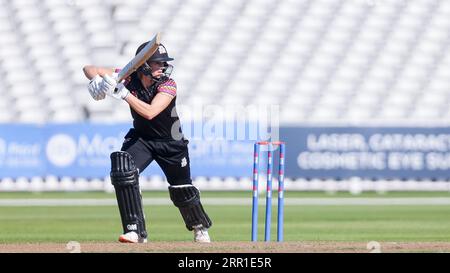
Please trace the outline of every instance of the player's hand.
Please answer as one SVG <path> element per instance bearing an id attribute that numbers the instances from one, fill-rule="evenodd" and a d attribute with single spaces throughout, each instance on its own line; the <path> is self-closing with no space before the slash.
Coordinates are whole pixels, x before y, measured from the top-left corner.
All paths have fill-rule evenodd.
<path id="1" fill-rule="evenodd" d="M 118 100 L 123 100 L 127 97 L 130 92 L 129 91 L 125 86 L 123 83 L 120 83 L 116 85 L 116 89 L 111 93 L 105 93 L 109 96 Z"/>
<path id="2" fill-rule="evenodd" d="M 105 93 L 100 89 L 100 85 L 102 81 L 102 78 L 98 75 L 97 75 L 93 78 L 92 78 L 88 85 L 88 90 L 93 99 L 97 101 L 105 98 Z"/>
<path id="3" fill-rule="evenodd" d="M 117 81 L 115 77 L 113 76 L 108 75 L 104 75 L 103 78 L 102 82 L 100 84 L 100 90 L 104 93 L 110 95 L 113 93 L 117 85 Z"/>

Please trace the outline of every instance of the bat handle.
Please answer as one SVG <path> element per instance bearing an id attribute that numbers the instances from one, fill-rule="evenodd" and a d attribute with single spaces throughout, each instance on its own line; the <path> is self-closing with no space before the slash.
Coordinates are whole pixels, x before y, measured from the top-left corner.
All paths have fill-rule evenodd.
<path id="1" fill-rule="evenodd" d="M 122 83 L 123 83 L 123 79 L 119 79 L 117 82 L 117 84 L 114 90 L 114 92 L 115 94 L 118 90 L 117 86 Z"/>

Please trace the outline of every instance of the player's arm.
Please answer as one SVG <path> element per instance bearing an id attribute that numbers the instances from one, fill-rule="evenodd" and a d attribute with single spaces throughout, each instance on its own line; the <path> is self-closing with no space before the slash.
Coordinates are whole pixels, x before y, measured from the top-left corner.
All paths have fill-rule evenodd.
<path id="1" fill-rule="evenodd" d="M 87 65 L 83 67 L 83 71 L 86 77 L 90 80 L 94 78 L 94 77 L 98 75 L 102 77 L 104 77 L 104 75 L 111 75 L 117 70 L 113 68 L 100 67 L 91 65 Z"/>
<path id="2" fill-rule="evenodd" d="M 168 107 L 174 97 L 175 96 L 165 93 L 161 92 L 156 94 L 151 103 L 149 104 L 140 100 L 134 96 L 130 95 L 126 96 L 125 100 L 130 106 L 134 110 L 140 115 L 145 118 L 151 120 L 159 114 Z"/>
<path id="3" fill-rule="evenodd" d="M 103 89 L 102 91 L 103 86 L 104 76 L 108 75 L 112 75 L 115 71 L 115 69 L 113 68 L 100 67 L 89 65 L 87 65 L 83 67 L 83 71 L 85 75 L 90 81 L 88 85 L 88 90 L 91 95 L 94 99 L 95 100 L 100 100 L 104 99 L 106 95 L 104 91 Z"/>
<path id="4" fill-rule="evenodd" d="M 170 79 L 159 85 L 157 89 L 157 93 L 150 103 L 147 103 L 130 94 L 130 92 L 123 83 L 117 84 L 117 81 L 109 75 L 105 75 L 104 80 L 104 85 L 102 86 L 104 93 L 116 99 L 121 100 L 125 100 L 130 106 L 134 110 L 143 117 L 150 120 L 157 116 L 159 114 L 165 109 L 166 109 L 176 95 L 177 91 L 177 87 L 175 82 Z"/>

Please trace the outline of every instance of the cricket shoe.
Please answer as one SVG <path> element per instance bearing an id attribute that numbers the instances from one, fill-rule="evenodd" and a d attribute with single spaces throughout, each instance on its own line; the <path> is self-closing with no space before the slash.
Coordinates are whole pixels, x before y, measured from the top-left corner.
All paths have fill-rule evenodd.
<path id="1" fill-rule="evenodd" d="M 147 243 L 147 238 L 141 238 L 136 232 L 132 231 L 121 235 L 119 237 L 119 242 L 124 243 Z"/>
<path id="2" fill-rule="evenodd" d="M 205 243 L 209 243 L 211 242 L 210 237 L 206 228 L 201 227 L 197 227 L 195 228 L 194 229 L 194 242 Z"/>

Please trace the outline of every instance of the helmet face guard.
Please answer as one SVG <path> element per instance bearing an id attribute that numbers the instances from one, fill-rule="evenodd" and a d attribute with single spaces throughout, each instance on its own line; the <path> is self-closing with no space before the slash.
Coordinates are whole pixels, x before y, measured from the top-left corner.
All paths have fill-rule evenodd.
<path id="1" fill-rule="evenodd" d="M 163 75 L 159 78 L 154 77 L 152 74 L 152 69 L 148 63 L 149 61 L 145 62 L 138 70 L 140 72 L 145 76 L 150 77 L 151 77 L 153 81 L 160 82 L 167 80 L 170 76 L 173 70 L 173 66 L 165 62 L 163 67 L 162 68 Z"/>
<path id="2" fill-rule="evenodd" d="M 168 79 L 173 71 L 173 66 L 169 64 L 165 63 L 168 65 L 164 66 L 164 67 L 162 71 L 163 71 L 164 75 L 165 78 L 166 76 Z"/>

